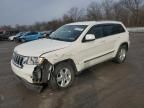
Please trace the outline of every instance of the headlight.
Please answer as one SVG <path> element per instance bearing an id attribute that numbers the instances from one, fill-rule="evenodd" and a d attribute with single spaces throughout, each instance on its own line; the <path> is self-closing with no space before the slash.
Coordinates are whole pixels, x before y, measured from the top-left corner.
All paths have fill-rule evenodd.
<path id="1" fill-rule="evenodd" d="M 24 57 L 23 62 L 23 64 L 32 65 L 36 65 L 41 64 L 44 60 L 44 58 L 36 57 Z"/>

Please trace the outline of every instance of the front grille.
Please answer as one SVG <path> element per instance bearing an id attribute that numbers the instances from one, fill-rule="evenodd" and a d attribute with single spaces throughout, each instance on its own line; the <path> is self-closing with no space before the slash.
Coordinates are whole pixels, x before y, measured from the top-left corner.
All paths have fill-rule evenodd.
<path id="1" fill-rule="evenodd" d="M 23 66 L 23 62 L 24 56 L 18 54 L 14 52 L 13 54 L 13 58 L 12 59 L 14 64 L 18 67 L 22 68 Z"/>

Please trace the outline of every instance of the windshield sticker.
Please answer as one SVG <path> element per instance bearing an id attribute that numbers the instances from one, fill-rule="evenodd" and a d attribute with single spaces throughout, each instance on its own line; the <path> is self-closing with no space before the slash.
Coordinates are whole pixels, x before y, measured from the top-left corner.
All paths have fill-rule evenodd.
<path id="1" fill-rule="evenodd" d="M 85 30 L 82 28 L 74 28 L 74 30 L 81 31 Z"/>

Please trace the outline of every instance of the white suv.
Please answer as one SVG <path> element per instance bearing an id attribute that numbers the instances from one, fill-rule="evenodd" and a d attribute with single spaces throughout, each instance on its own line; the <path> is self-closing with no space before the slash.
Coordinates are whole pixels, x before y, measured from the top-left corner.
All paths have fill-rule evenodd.
<path id="1" fill-rule="evenodd" d="M 51 34 L 48 39 L 42 39 L 31 42 L 25 43 L 16 47 L 14 50 L 13 56 L 11 62 L 11 66 L 14 73 L 19 77 L 30 84 L 35 85 L 43 84 L 49 82 L 52 87 L 57 88 L 66 88 L 70 86 L 73 82 L 76 74 L 80 73 L 83 70 L 90 67 L 102 62 L 112 59 L 118 63 L 124 63 L 129 46 L 129 33 L 121 22 L 113 21 L 98 21 L 100 22 L 92 21 L 86 22 L 79 22 L 67 24 L 61 27 Z"/>

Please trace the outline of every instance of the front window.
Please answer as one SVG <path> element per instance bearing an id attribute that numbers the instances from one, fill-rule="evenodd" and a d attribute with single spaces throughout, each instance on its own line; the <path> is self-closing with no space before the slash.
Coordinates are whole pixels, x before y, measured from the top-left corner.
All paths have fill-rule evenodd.
<path id="1" fill-rule="evenodd" d="M 86 28 L 88 26 L 84 25 L 65 25 L 61 27 L 54 32 L 48 37 L 51 39 L 53 39 L 63 41 L 72 42 L 76 40 Z"/>

